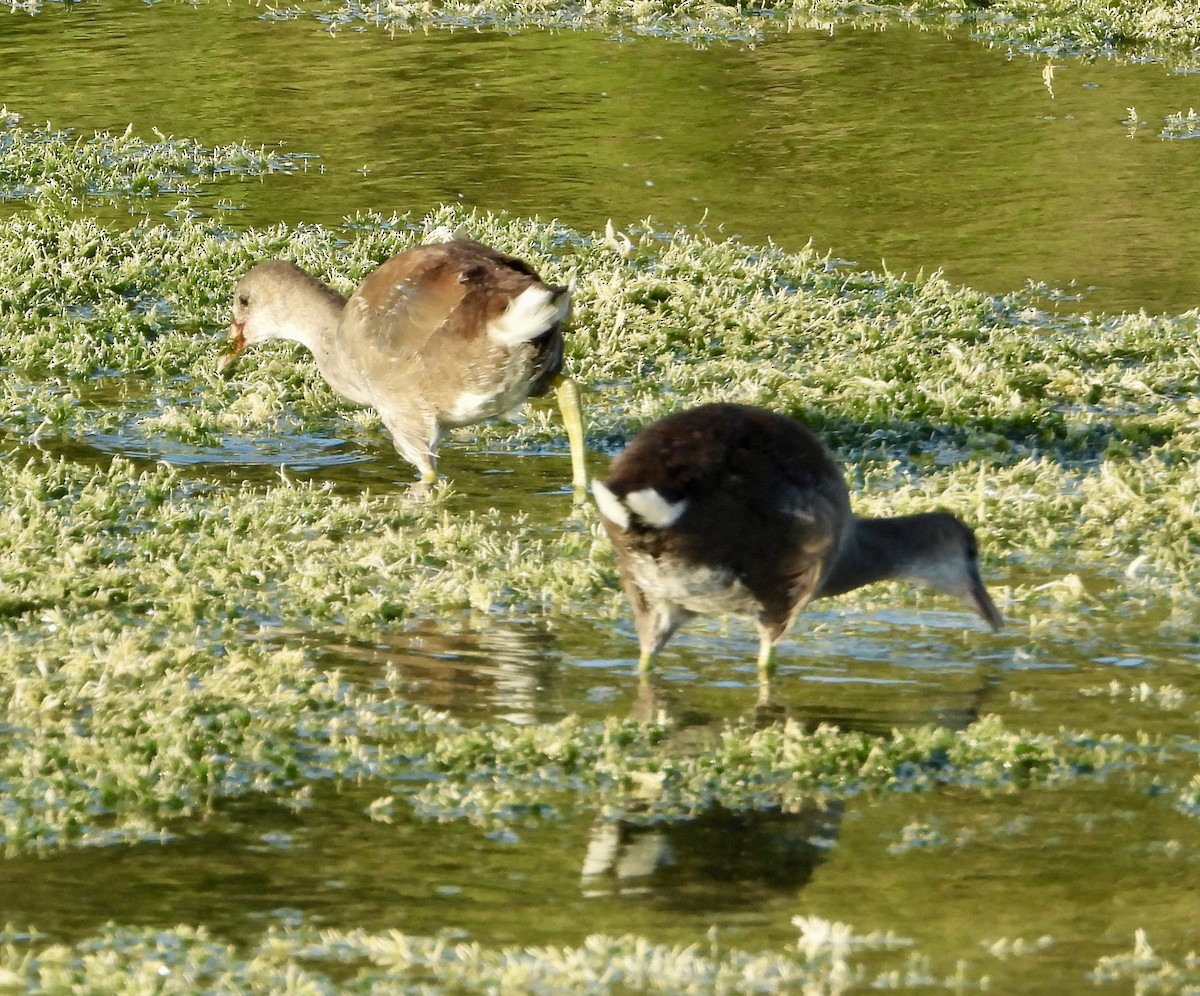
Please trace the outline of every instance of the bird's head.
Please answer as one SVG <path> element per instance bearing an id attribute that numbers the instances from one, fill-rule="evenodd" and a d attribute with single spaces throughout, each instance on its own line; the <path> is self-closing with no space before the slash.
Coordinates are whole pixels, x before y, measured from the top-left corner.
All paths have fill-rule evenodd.
<path id="1" fill-rule="evenodd" d="M 978 564 L 978 547 L 974 531 L 949 512 L 934 512 L 914 517 L 925 537 L 921 555 L 904 565 L 903 574 L 938 591 L 955 596 L 973 608 L 981 618 L 995 630 L 1002 628 L 1003 618 L 991 598 L 980 576 Z"/>
<path id="2" fill-rule="evenodd" d="M 232 297 L 231 318 L 218 360 L 218 372 L 227 375 L 247 348 L 260 342 L 278 338 L 290 339 L 310 345 L 304 309 L 315 293 L 318 297 L 334 294 L 300 268 L 284 260 L 268 260 L 256 264 L 238 281 Z"/>

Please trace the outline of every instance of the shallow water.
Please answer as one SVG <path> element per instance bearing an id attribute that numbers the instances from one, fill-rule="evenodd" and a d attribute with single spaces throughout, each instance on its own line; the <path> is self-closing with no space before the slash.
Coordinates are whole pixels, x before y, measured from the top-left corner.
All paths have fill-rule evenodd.
<path id="1" fill-rule="evenodd" d="M 364 813 L 380 790 L 370 786 L 319 789 L 300 812 L 248 798 L 224 803 L 204 821 L 178 821 L 165 843 L 6 859 L 0 917 L 70 941 L 87 937 L 107 921 L 154 926 L 199 922 L 233 942 L 255 937 L 271 923 L 462 936 L 486 944 L 580 944 L 591 933 L 639 932 L 660 942 L 697 943 L 715 925 L 723 942 L 755 950 L 792 944 L 791 916 L 816 915 L 912 937 L 945 968 L 965 957 L 974 973 L 990 973 L 1004 992 L 1076 992 L 1096 958 L 1128 947 L 1133 929 L 1145 928 L 1164 949 L 1185 950 L 1196 941 L 1194 921 L 1177 914 L 1200 880 L 1194 821 L 1114 778 L 1010 795 L 960 791 L 854 799 L 793 814 L 712 812 L 684 824 L 648 827 L 604 820 L 563 797 L 559 815 L 498 836 L 460 822 L 428 823 L 398 806 L 394 824 L 375 824 Z M 982 712 L 1000 711 L 1013 726 L 1091 728 L 1172 736 L 1181 719 L 1106 696 L 1081 699 L 1080 688 L 1117 681 L 1181 682 L 1193 702 L 1200 693 L 1195 645 L 1122 629 L 1138 650 L 1110 644 L 1117 631 L 1107 623 L 1079 647 L 1032 640 L 1020 628 L 995 638 L 937 608 L 920 614 L 813 612 L 783 646 L 779 696 L 796 717 L 875 732 L 926 721 L 961 727 Z M 273 639 L 315 646 L 314 665 L 340 668 L 348 680 L 370 683 L 392 665 L 411 699 L 470 717 L 532 722 L 565 714 L 646 716 L 635 690 L 632 634 L 582 620 L 548 627 L 526 623 L 422 627 L 367 645 L 316 633 L 275 632 Z M 751 713 L 754 640 L 747 630 L 710 625 L 691 630 L 665 653 L 654 717 L 671 719 L 675 749 L 694 750 L 714 741 L 726 721 Z M 1044 937 L 1054 943 L 1037 957 L 1002 961 L 980 949 L 981 940 Z"/>
<path id="2" fill-rule="evenodd" d="M 1197 81 L 1153 66 L 1060 66 L 1052 100 L 1036 63 L 990 53 L 964 38 L 917 32 L 798 34 L 750 51 L 568 35 L 445 34 L 392 39 L 376 31 L 330 38 L 305 20 L 269 25 L 241 6 L 116 8 L 85 4 L 32 19 L 0 14 L 0 62 L 12 70 L 5 99 L 28 118 L 80 129 L 149 127 L 210 142 L 278 142 L 321 157 L 312 174 L 226 184 L 200 206 L 228 197 L 244 206 L 221 214 L 225 225 L 336 221 L 357 209 L 422 211 L 445 199 L 559 219 L 586 230 L 654 215 L 665 222 L 696 222 L 797 247 L 810 239 L 866 266 L 945 268 L 952 279 L 1003 292 L 1030 278 L 1098 284 L 1088 303 L 1115 308 L 1183 309 L 1198 301 L 1196 143 L 1159 141 L 1152 127 L 1131 137 L 1119 123 L 1131 103 L 1149 120 L 1191 104 Z M 715 924 L 726 941 L 753 949 L 794 943 L 793 915 L 812 914 L 918 938 L 923 951 L 994 973 L 1010 991 L 1077 991 L 1096 956 L 1128 948 L 1134 928 L 1146 928 L 1165 949 L 1193 946 L 1197 927 L 1176 913 L 1200 885 L 1195 822 L 1114 779 L 1010 796 L 960 792 L 858 799 L 792 814 L 713 814 L 679 826 L 643 828 L 604 821 L 564 799 L 562 816 L 496 838 L 462 822 L 428 823 L 398 807 L 394 826 L 366 819 L 375 788 L 324 789 L 300 812 L 250 798 L 221 805 L 211 818 L 168 826 L 165 843 L 8 859 L 0 865 L 0 922 L 27 923 L 59 939 L 84 938 L 106 923 L 202 923 L 234 941 L 256 936 L 273 921 L 431 933 L 448 928 L 485 943 L 574 944 L 595 931 L 695 944 Z M 1016 617 L 999 636 L 943 598 L 890 607 L 882 597 L 876 609 L 847 611 L 836 601 L 815 605 L 781 647 L 776 694 L 792 717 L 876 733 L 934 722 L 957 728 L 997 711 L 1014 727 L 1091 729 L 1177 738 L 1190 717 L 1102 691 L 1111 683 L 1175 684 L 1193 704 L 1200 693 L 1200 648 L 1191 629 L 1139 616 L 1137 606 L 1065 632 Z M 394 668 L 409 699 L 470 719 L 532 724 L 574 714 L 665 719 L 680 750 L 705 746 L 727 722 L 754 716 L 756 635 L 743 623 L 696 622 L 664 652 L 652 692 L 638 692 L 635 637 L 624 609 L 617 619 L 439 619 L 350 640 L 339 632 L 268 628 L 266 640 L 307 649 L 310 663 L 371 687 Z M 120 400 L 129 417 L 117 431 L 42 446 L 72 461 L 165 460 L 196 481 L 268 483 L 283 474 L 335 484 L 340 491 L 400 492 L 411 478 L 384 434 L 334 419 L 324 431 L 194 447 L 138 432 L 139 398 Z M 441 469 L 454 481 L 453 508 L 524 510 L 551 537 L 571 512 L 566 453 L 480 452 L 464 431 L 443 446 Z M 1049 955 L 1001 964 L 977 946 L 983 937 L 1055 937 Z M 905 836 L 911 824 L 934 826 L 941 839 L 918 847 Z M 1011 585 L 1051 580 L 1045 567 L 992 580 Z"/>
<path id="3" fill-rule="evenodd" d="M 639 933 L 661 943 L 697 944 L 715 926 L 723 943 L 755 950 L 794 944 L 793 916 L 812 915 L 911 937 L 946 969 L 962 958 L 1006 992 L 1075 992 L 1098 957 L 1129 948 L 1134 929 L 1145 928 L 1164 950 L 1185 951 L 1197 941 L 1194 919 L 1178 916 L 1200 883 L 1195 821 L 1114 775 L 1101 784 L 1078 778 L 1062 789 L 993 794 L 962 790 L 856 798 L 791 814 L 710 812 L 683 824 L 649 827 L 608 820 L 564 796 L 557 816 L 490 833 L 462 821 L 425 821 L 398 804 L 392 825 L 373 822 L 365 811 L 384 789 L 371 785 L 318 788 L 300 811 L 253 797 L 219 803 L 211 817 L 167 825 L 164 842 L 8 858 L 0 866 L 0 923 L 31 924 L 59 941 L 87 939 L 108 921 L 132 925 L 206 924 L 218 937 L 249 943 L 271 924 L 436 934 L 500 945 L 581 944 L 591 933 Z M 1188 715 L 1106 693 L 1109 682 L 1175 684 L 1192 704 L 1200 697 L 1200 649 L 1192 632 L 1128 614 L 1094 619 L 1087 633 L 1039 633 L 1022 617 L 997 636 L 943 598 L 848 611 L 835 600 L 814 605 L 781 646 L 776 697 L 796 720 L 879 734 L 931 722 L 961 728 L 986 713 L 1000 713 L 1012 728 L 1098 730 L 1171 739 L 1189 729 Z M 409 700 L 474 721 L 545 722 L 573 713 L 589 718 L 627 715 L 671 724 L 668 750 L 694 751 L 713 745 L 728 721 L 754 720 L 756 634 L 743 622 L 701 621 L 684 629 L 664 652 L 650 694 L 636 680 L 636 641 L 624 610 L 618 620 L 441 618 L 352 639 L 337 632 L 274 627 L 251 634 L 283 646 L 303 646 L 310 665 L 372 688 L 387 680 Z M 482 454 L 451 438 L 442 461 L 464 507 L 483 507 L 498 494 L 519 495 L 549 536 L 570 512 L 566 455 Z M 362 444 L 357 459 L 295 473 L 373 489 L 407 476 L 382 438 Z M 181 445 L 169 458 L 198 481 L 279 473 L 264 464 L 207 462 Z M 1054 938 L 1036 958 L 999 960 L 979 947 L 983 940 Z M 79 451 L 75 458 L 105 460 L 103 450 Z"/>
<path id="4" fill-rule="evenodd" d="M 7 13 L 0 22 L 0 64 L 7 66 L 4 102 L 28 118 L 78 130 L 161 131 L 211 144 L 245 141 L 319 155 L 307 175 L 220 184 L 208 199 L 238 205 L 221 213 L 226 224 L 258 225 L 277 221 L 335 223 L 361 209 L 423 213 L 443 201 L 556 219 L 583 231 L 601 230 L 609 217 L 621 228 L 651 217 L 664 226 L 705 222 L 716 233 L 798 248 L 808 242 L 866 267 L 911 272 L 943 268 L 951 280 L 997 294 L 1020 288 L 1031 278 L 1084 295 L 1080 306 L 1094 310 L 1176 312 L 1200 305 L 1200 254 L 1193 235 L 1200 225 L 1200 142 L 1160 139 L 1165 117 L 1200 103 L 1200 76 L 1175 73 L 1159 65 L 1061 64 L 1047 88 L 1041 62 L 988 50 L 965 36 L 918 30 L 798 32 L 752 49 L 718 45 L 704 51 L 658 39 L 617 41 L 583 33 L 436 32 L 420 37 L 372 30 L 330 36 L 309 18 L 269 23 L 244 4 L 121 6 L 82 3 L 31 18 Z M 1125 126 L 1130 106 L 1144 125 Z"/>

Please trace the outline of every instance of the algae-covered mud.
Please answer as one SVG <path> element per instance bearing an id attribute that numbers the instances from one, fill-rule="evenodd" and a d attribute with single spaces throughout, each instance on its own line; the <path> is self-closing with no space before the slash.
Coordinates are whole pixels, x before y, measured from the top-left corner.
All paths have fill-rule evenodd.
<path id="1" fill-rule="evenodd" d="M 233 224 L 207 197 L 237 199 L 240 184 L 320 183 L 320 149 L 121 131 L 79 136 L 12 111 L 0 123 L 0 439 L 0 991 L 724 992 L 901 989 L 1188 992 L 1200 985 L 1194 903 L 1200 880 L 1196 513 L 1200 500 L 1200 315 L 1050 311 L 1035 292 L 992 296 L 943 278 L 851 266 L 817 245 L 795 250 L 626 219 L 592 229 L 454 205 L 401 215 L 361 211 L 339 223 Z M 839 454 L 862 515 L 946 508 L 977 527 L 984 576 L 1008 622 L 995 636 L 952 602 L 896 583 L 819 604 L 780 647 L 779 717 L 754 714 L 756 636 L 749 626 L 698 621 L 670 645 L 651 684 L 638 686 L 635 641 L 595 509 L 572 507 L 567 445 L 552 404 L 535 402 L 516 418 L 453 432 L 441 450 L 445 483 L 420 496 L 375 414 L 345 409 L 298 347 L 263 345 L 226 381 L 215 373 L 234 280 L 258 258 L 282 255 L 346 292 L 392 252 L 463 229 L 577 288 L 567 367 L 585 385 L 592 473 L 643 424 L 684 405 L 719 399 L 760 404 L 807 420 Z"/>

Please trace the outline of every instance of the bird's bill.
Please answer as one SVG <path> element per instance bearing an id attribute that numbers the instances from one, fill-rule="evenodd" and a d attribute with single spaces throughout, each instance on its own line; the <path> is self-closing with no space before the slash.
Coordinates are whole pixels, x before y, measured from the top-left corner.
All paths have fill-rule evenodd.
<path id="1" fill-rule="evenodd" d="M 247 346 L 244 331 L 244 324 L 234 323 L 229 326 L 227 335 L 222 345 L 222 350 L 218 360 L 218 373 L 223 374 L 229 373 Z"/>
<path id="2" fill-rule="evenodd" d="M 991 627 L 995 631 L 999 631 L 1003 624 L 1003 618 L 987 591 L 981 579 L 976 575 L 971 579 L 970 590 L 970 599 L 976 611 Z"/>

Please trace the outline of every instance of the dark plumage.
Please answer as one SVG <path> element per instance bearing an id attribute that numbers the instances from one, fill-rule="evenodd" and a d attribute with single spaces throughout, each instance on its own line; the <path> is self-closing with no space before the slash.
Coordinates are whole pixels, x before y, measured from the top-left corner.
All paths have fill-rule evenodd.
<path id="1" fill-rule="evenodd" d="M 219 369 L 226 372 L 248 346 L 277 337 L 300 342 L 310 350 L 324 378 L 345 400 L 377 409 L 392 435 L 398 452 L 418 469 L 424 481 L 436 479 L 436 447 L 441 431 L 498 416 L 556 384 L 571 449 L 574 486 L 585 488 L 582 414 L 576 384 L 562 375 L 564 323 L 570 311 L 570 288 L 546 285 L 527 263 L 472 241 L 461 239 L 447 243 L 418 246 L 390 258 L 369 275 L 349 300 L 292 263 L 274 259 L 257 264 L 239 282 L 234 291 L 229 351 L 219 360 Z"/>
<path id="2" fill-rule="evenodd" d="M 710 404 L 674 414 L 645 428 L 613 462 L 607 480 L 592 485 L 603 522 L 616 551 L 623 586 L 631 605 L 639 637 L 643 675 L 677 627 L 692 614 L 731 614 L 753 618 L 760 629 L 759 667 L 765 677 L 772 671 L 774 647 L 811 599 L 845 592 L 877 580 L 903 577 L 962 599 L 996 630 L 1002 621 L 978 574 L 975 534 L 953 515 L 944 512 L 876 519 L 853 516 L 843 476 L 820 440 L 800 422 L 762 409 L 732 404 Z"/>

